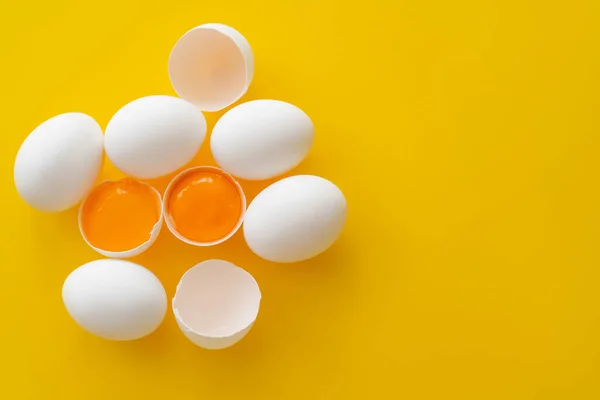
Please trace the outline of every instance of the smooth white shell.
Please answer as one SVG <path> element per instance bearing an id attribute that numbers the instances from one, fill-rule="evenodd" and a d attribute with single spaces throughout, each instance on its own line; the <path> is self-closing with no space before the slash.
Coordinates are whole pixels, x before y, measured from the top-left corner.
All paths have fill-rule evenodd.
<path id="1" fill-rule="evenodd" d="M 321 177 L 309 175 L 299 175 L 286 178 L 274 183 L 265 189 L 252 201 L 246 213 L 243 229 L 245 239 L 251 250 L 259 256 L 269 261 L 286 263 L 302 261 L 313 257 L 323 252 L 334 243 L 342 231 L 346 219 L 347 207 L 344 195 L 336 185 Z"/>
<path id="2" fill-rule="evenodd" d="M 183 275 L 177 287 L 176 294 L 172 301 L 172 305 L 176 321 L 184 334 L 189 339 L 195 344 L 206 349 L 220 349 L 228 347 L 236 343 L 248 333 L 257 317 L 259 310 L 261 298 L 260 290 L 257 283 L 249 273 L 229 262 L 221 260 L 207 260 L 193 267 Z"/>
<path id="3" fill-rule="evenodd" d="M 58 115 L 42 123 L 25 139 L 16 157 L 14 169 L 14 181 L 20 196 L 32 207 L 42 211 L 53 212 L 63 211 L 74 206 L 82 200 L 92 188 L 101 170 L 103 158 L 103 140 L 102 129 L 92 117 L 81 113 L 68 113 Z"/>
<path id="4" fill-rule="evenodd" d="M 105 136 L 105 147 L 107 155 L 113 164 L 120 170 L 130 176 L 138 178 L 150 179 L 160 177 L 175 171 L 192 160 L 202 145 L 206 134 L 206 121 L 202 113 L 192 104 L 186 101 L 175 97 L 158 95 L 145 97 L 132 101 L 120 109 L 111 119 L 106 129 Z"/>
<path id="5" fill-rule="evenodd" d="M 85 330 L 97 336 L 112 340 L 134 340 L 152 333 L 162 322 L 166 313 L 167 305 L 166 293 L 161 283 L 153 273 L 140 265 L 124 260 L 103 259 L 87 263 L 73 271 L 65 280 L 62 291 L 63 301 L 68 312 L 75 322 Z"/>
<path id="6" fill-rule="evenodd" d="M 159 210 L 160 210 L 160 217 L 156 224 L 153 227 L 149 239 L 144 243 L 132 249 L 124 251 L 117 252 L 104 250 L 92 245 L 84 233 L 82 226 L 82 212 L 87 199 L 82 202 L 79 211 L 78 217 L 79 229 L 83 239 L 89 246 L 100 254 L 107 257 L 120 259 L 125 258 L 130 258 L 138 255 L 144 252 L 151 247 L 158 237 L 162 228 L 164 216 L 163 213 L 162 199 L 160 193 L 153 187 L 143 182 L 137 182 L 150 188 L 154 192 L 157 197 Z M 99 185 L 105 182 L 105 181 L 99 184 Z"/>
<path id="7" fill-rule="evenodd" d="M 297 166 L 308 154 L 314 139 L 314 127 L 310 118 L 299 108 L 286 102 L 275 100 L 257 100 L 244 103 L 230 110 L 222 116 L 216 124 L 211 135 L 211 150 L 214 157 L 219 166 L 236 177 L 251 180 L 269 179 L 282 174 Z"/>
<path id="8" fill-rule="evenodd" d="M 180 97 L 195 104 L 198 108 L 204 111 L 218 111 L 232 104 L 245 94 L 252 80 L 254 72 L 254 57 L 248 41 L 235 29 L 222 24 L 211 23 L 195 27 L 183 35 L 174 46 L 169 56 L 169 76 L 174 89 Z"/>

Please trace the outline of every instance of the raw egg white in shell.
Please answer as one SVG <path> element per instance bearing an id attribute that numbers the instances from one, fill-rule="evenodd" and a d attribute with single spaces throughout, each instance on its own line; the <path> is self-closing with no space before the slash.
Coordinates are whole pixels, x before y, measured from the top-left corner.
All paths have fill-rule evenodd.
<path id="1" fill-rule="evenodd" d="M 175 97 L 159 95 L 144 97 L 133 101 L 123 107 L 112 117 L 105 131 L 105 147 L 107 155 L 113 164 L 124 173 L 133 177 L 147 179 L 157 178 L 175 171 L 192 160 L 202 145 L 206 134 L 206 121 L 204 115 L 192 104 L 186 101 Z"/>
<path id="2" fill-rule="evenodd" d="M 302 261 L 314 257 L 328 249 L 338 238 L 345 224 L 347 209 L 345 197 L 338 187 L 324 178 L 310 175 L 299 175 L 286 178 L 274 183 L 259 193 L 247 209 L 243 229 L 245 239 L 252 252 L 269 261 L 286 263 Z"/>
<path id="3" fill-rule="evenodd" d="M 68 312 L 78 325 L 88 332 L 105 339 L 122 341 L 138 339 L 152 333 L 162 322 L 165 316 L 167 307 L 167 297 L 162 284 L 154 274 L 142 266 L 128 261 L 111 259 L 102 259 L 87 263 L 73 271 L 65 280 L 62 291 L 63 302 Z"/>
<path id="4" fill-rule="evenodd" d="M 103 140 L 102 129 L 92 117 L 81 113 L 65 113 L 47 120 L 30 133 L 21 146 L 16 158 L 14 168 L 14 179 L 17 190 L 22 198 L 32 207 L 42 211 L 51 212 L 63 211 L 74 206 L 82 200 L 92 188 L 101 170 L 103 158 Z"/>
<path id="5" fill-rule="evenodd" d="M 215 160 L 222 169 L 239 178 L 251 180 L 269 179 L 282 174 L 297 166 L 308 154 L 314 139 L 314 127 L 310 118 L 299 108 L 286 102 L 274 100 L 257 100 L 244 103 L 232 109 L 223 115 L 216 124 L 211 135 L 211 150 Z"/>

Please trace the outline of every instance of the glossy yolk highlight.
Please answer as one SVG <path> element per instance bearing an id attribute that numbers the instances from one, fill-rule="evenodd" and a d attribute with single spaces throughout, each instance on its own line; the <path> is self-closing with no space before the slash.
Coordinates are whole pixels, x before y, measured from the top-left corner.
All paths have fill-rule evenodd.
<path id="1" fill-rule="evenodd" d="M 175 184 L 167 201 L 167 213 L 175 230 L 188 239 L 204 243 L 218 240 L 229 234 L 237 225 L 242 213 L 242 199 L 235 183 L 228 176 L 212 170 L 193 170 L 181 177 Z"/>
<path id="2" fill-rule="evenodd" d="M 96 187 L 83 204 L 81 215 L 81 221 L 83 234 L 91 245 L 102 250 L 117 252 L 131 250 L 145 243 L 150 239 L 153 228 L 160 219 L 161 208 L 159 196 L 153 189 L 146 185 L 130 179 L 126 179 L 116 182 L 105 182 Z"/>

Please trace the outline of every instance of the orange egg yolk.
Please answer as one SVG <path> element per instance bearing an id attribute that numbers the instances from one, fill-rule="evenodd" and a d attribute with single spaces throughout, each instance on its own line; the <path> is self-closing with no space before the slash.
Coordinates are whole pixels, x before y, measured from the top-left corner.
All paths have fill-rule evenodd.
<path id="1" fill-rule="evenodd" d="M 167 215 L 174 229 L 180 234 L 190 240 L 202 243 L 206 243 L 222 239 L 235 229 L 241 217 L 243 205 L 241 194 L 235 182 L 227 175 L 211 169 L 195 169 L 180 177 L 175 183 L 166 202 L 167 210 Z"/>
<path id="2" fill-rule="evenodd" d="M 88 242 L 93 246 L 102 250 L 115 252 L 131 250 L 145 243 L 150 239 L 153 228 L 159 222 L 161 213 L 160 196 L 149 186 L 131 179 L 124 179 L 116 182 L 104 182 L 97 186 L 84 202 L 81 212 L 81 229 Z"/>

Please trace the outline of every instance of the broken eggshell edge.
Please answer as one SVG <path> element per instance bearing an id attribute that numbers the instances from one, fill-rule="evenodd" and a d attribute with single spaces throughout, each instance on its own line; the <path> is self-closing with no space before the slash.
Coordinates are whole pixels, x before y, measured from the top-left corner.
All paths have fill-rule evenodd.
<path id="1" fill-rule="evenodd" d="M 238 31 L 230 26 L 218 23 L 207 23 L 193 28 L 188 31 L 179 38 L 171 50 L 169 57 L 169 78 L 173 88 L 177 95 L 183 99 L 191 102 L 197 106 L 201 111 L 212 112 L 219 111 L 233 104 L 243 97 L 250 85 L 254 75 L 254 55 L 251 47 L 247 39 Z M 180 41 L 190 33 L 202 29 L 213 30 L 218 32 L 231 40 L 238 49 L 244 61 L 245 69 L 245 84 L 241 91 L 235 96 L 228 100 L 227 104 L 211 105 L 202 105 L 187 99 L 186 96 L 182 96 L 181 90 L 178 90 L 174 81 L 172 67 L 172 59 Z"/>
<path id="2" fill-rule="evenodd" d="M 178 311 L 174 305 L 175 297 L 172 302 L 172 307 L 176 321 L 180 329 L 191 342 L 198 346 L 208 350 L 220 350 L 232 346 L 243 338 L 251 329 L 254 323 L 252 323 L 244 329 L 230 336 L 220 337 L 203 336 L 195 332 L 184 323 Z"/>
<path id="3" fill-rule="evenodd" d="M 159 219 L 153 227 L 149 239 L 144 243 L 132 249 L 118 252 L 103 250 L 92 245 L 87 238 L 83 230 L 82 223 L 82 214 L 83 208 L 89 196 L 93 192 L 95 188 L 105 183 L 111 183 L 121 181 L 119 180 L 105 180 L 95 186 L 81 203 L 79 209 L 78 218 L 78 222 L 80 233 L 86 244 L 100 254 L 106 257 L 119 259 L 130 258 L 138 255 L 149 249 L 159 236 L 163 223 L 164 218 L 163 211 L 163 202 L 160 193 L 157 189 L 147 183 L 135 180 L 138 183 L 146 186 L 152 190 L 157 196 L 159 204 L 159 210 L 160 214 Z M 123 178 L 126 179 L 134 179 L 130 178 Z"/>
<path id="4" fill-rule="evenodd" d="M 213 260 L 206 260 L 194 266 L 184 273 L 176 287 L 176 291 L 171 303 L 175 319 L 180 329 L 187 338 L 193 343 L 198 346 L 208 350 L 220 350 L 232 346 L 245 337 L 254 325 L 260 309 L 260 303 L 262 299 L 262 294 L 257 282 L 251 274 L 242 268 L 224 260 L 211 259 Z M 195 331 L 186 324 L 176 306 L 177 295 L 187 274 L 196 268 L 201 266 L 205 263 L 215 261 L 224 262 L 237 268 L 250 277 L 256 288 L 258 295 L 258 303 L 256 308 L 256 312 L 252 320 L 247 326 L 228 336 L 221 336 L 201 334 Z"/>

